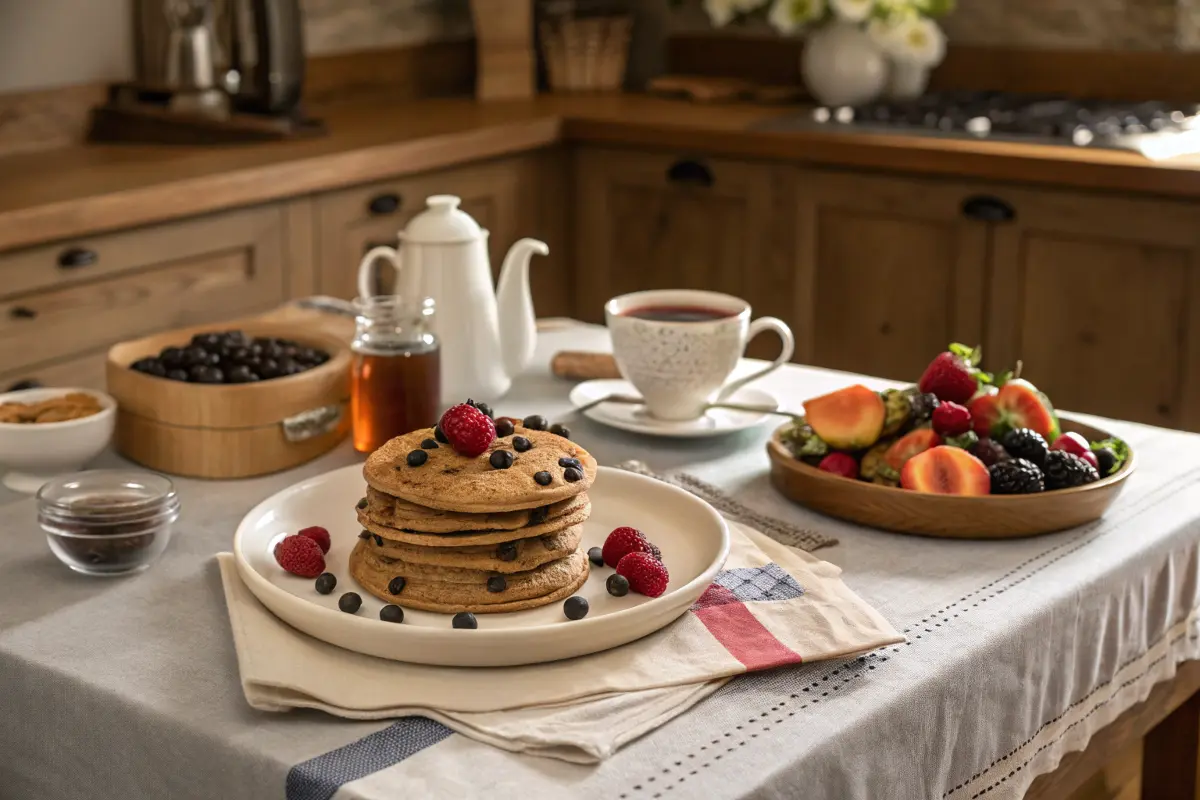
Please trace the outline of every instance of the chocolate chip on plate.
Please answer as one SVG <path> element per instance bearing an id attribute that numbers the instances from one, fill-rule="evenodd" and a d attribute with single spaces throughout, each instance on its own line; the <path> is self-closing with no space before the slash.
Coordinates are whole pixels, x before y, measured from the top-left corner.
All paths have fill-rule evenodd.
<path id="1" fill-rule="evenodd" d="M 602 548 L 598 547 L 593 547 L 588 550 L 588 556 L 591 562 L 596 566 L 604 566 L 605 563 L 602 552 Z"/>
<path id="2" fill-rule="evenodd" d="M 629 591 L 629 582 L 624 576 L 615 573 L 609 576 L 606 582 L 606 588 L 609 594 L 616 597 L 621 597 L 626 595 Z"/>
<path id="3" fill-rule="evenodd" d="M 402 608 L 393 604 L 389 604 L 382 607 L 379 613 L 379 617 L 382 621 L 396 623 L 402 623 L 404 618 L 404 613 Z"/>
<path id="4" fill-rule="evenodd" d="M 354 592 L 347 592 L 340 597 L 338 603 L 340 610 L 346 613 L 352 614 L 357 613 L 361 606 L 362 602 L 361 596 Z"/>
<path id="5" fill-rule="evenodd" d="M 337 581 L 336 577 L 331 573 L 326 572 L 318 576 L 315 582 L 315 588 L 318 593 L 325 595 L 330 594 L 336 586 Z"/>
<path id="6" fill-rule="evenodd" d="M 460 612 L 454 615 L 452 622 L 452 627 L 458 629 L 476 629 L 478 626 L 477 620 L 473 614 L 469 612 Z"/>
<path id="7" fill-rule="evenodd" d="M 586 616 L 589 610 L 589 604 L 586 598 L 576 595 L 568 598 L 564 603 L 564 613 L 567 618 L 571 620 L 579 620 Z"/>

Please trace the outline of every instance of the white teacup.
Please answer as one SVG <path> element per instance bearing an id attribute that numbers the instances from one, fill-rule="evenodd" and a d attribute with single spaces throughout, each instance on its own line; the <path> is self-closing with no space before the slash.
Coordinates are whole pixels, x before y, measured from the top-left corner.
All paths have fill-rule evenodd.
<path id="1" fill-rule="evenodd" d="M 730 295 L 696 290 L 658 290 L 633 293 L 610 299 L 605 306 L 607 326 L 611 334 L 615 359 L 623 376 L 639 391 L 651 416 L 662 420 L 677 421 L 695 419 L 703 414 L 708 403 L 724 401 L 743 386 L 770 373 L 791 359 L 795 346 L 791 329 L 778 318 L 764 317 L 751 321 L 751 307 L 746 301 Z M 767 329 L 776 332 L 782 340 L 782 352 L 769 367 L 734 381 L 728 381 L 751 339 Z"/>

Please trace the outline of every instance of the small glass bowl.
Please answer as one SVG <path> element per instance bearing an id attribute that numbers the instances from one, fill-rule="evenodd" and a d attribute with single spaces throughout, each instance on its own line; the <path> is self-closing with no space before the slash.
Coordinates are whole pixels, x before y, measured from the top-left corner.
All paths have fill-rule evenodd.
<path id="1" fill-rule="evenodd" d="M 72 570 L 89 575 L 123 575 L 147 569 L 167 547 L 180 512 L 180 503 L 172 482 L 163 476 L 134 470 L 93 470 L 62 476 L 47 483 L 37 492 L 38 518 L 52 552 Z"/>

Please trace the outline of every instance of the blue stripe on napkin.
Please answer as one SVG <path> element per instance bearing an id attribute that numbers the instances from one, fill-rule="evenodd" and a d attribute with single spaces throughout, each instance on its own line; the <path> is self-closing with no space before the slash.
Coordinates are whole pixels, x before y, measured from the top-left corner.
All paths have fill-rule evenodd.
<path id="1" fill-rule="evenodd" d="M 408 716 L 400 719 L 388 727 L 342 747 L 296 765 L 289 771 L 286 781 L 286 800 L 330 800 L 341 786 L 399 763 L 409 757 L 445 739 L 452 733 L 451 729 L 433 720 L 417 716 Z"/>

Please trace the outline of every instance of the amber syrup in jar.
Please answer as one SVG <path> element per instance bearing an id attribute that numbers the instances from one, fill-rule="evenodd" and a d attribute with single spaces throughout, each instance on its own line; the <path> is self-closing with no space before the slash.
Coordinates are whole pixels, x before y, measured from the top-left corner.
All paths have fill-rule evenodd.
<path id="1" fill-rule="evenodd" d="M 370 453 L 392 438 L 422 427 L 433 427 L 437 421 L 440 397 L 440 360 L 439 343 L 430 328 L 434 311 L 434 301 L 428 298 L 413 302 L 397 296 L 360 298 L 355 301 L 356 332 L 352 347 L 353 355 L 351 397 L 351 410 L 354 448 L 359 452 Z"/>

